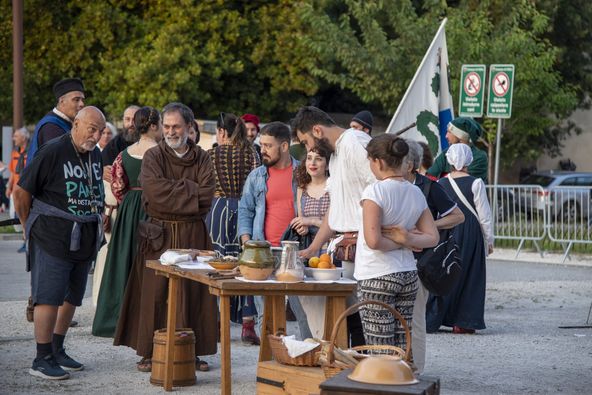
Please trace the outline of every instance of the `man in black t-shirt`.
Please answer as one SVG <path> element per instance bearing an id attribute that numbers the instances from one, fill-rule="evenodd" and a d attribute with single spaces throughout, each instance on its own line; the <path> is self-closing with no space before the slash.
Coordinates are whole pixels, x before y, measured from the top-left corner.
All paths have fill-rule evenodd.
<path id="1" fill-rule="evenodd" d="M 104 201 L 102 178 L 102 164 L 99 150 L 96 145 L 105 126 L 105 116 L 95 107 L 86 107 L 76 115 L 71 132 L 55 139 L 41 148 L 35 157 L 24 170 L 14 191 L 16 210 L 23 225 L 28 243 L 28 262 L 31 272 L 32 297 L 34 305 L 34 320 L 37 354 L 29 374 L 47 379 L 66 379 L 70 375 L 64 370 L 82 370 L 84 366 L 66 355 L 63 344 L 65 336 L 77 306 L 81 306 L 89 270 L 103 239 L 101 217 Z"/>

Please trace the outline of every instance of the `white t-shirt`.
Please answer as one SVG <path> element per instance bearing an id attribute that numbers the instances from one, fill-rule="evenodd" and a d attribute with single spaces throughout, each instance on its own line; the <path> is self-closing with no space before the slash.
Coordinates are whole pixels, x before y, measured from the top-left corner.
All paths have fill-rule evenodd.
<path id="1" fill-rule="evenodd" d="M 408 230 L 413 229 L 423 212 L 428 206 L 421 190 L 409 182 L 390 179 L 384 179 L 369 186 L 364 190 L 360 204 L 367 199 L 376 203 L 382 210 L 382 226 L 399 225 Z M 369 248 L 365 241 L 363 229 L 363 223 L 360 223 L 356 251 L 354 278 L 358 280 L 365 280 L 393 273 L 416 270 L 416 264 L 412 251 L 406 248 L 399 249 L 385 252 Z"/>
<path id="2" fill-rule="evenodd" d="M 331 198 L 328 222 L 330 229 L 339 232 L 349 232 L 358 231 L 362 217 L 362 210 L 360 204 L 362 193 L 367 186 L 377 181 L 370 168 L 370 163 L 367 157 L 366 147 L 371 138 L 367 133 L 354 129 L 347 129 L 336 142 L 335 152 L 331 156 L 329 164 L 330 177 L 327 181 L 327 189 Z"/>

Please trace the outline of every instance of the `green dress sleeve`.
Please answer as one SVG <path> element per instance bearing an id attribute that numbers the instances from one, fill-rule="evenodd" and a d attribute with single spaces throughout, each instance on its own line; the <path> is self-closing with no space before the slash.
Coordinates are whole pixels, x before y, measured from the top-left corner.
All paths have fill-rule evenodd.
<path id="1" fill-rule="evenodd" d="M 435 177 L 439 178 L 445 173 L 449 173 L 449 167 L 445 156 L 447 149 L 439 154 L 434 161 L 433 165 L 427 170 L 427 174 L 431 175 Z"/>
<path id="2" fill-rule="evenodd" d="M 488 159 L 487 154 L 483 151 L 474 146 L 471 146 L 471 150 L 473 155 L 473 160 L 468 169 L 469 174 L 475 177 L 480 178 L 487 184 L 488 182 Z"/>

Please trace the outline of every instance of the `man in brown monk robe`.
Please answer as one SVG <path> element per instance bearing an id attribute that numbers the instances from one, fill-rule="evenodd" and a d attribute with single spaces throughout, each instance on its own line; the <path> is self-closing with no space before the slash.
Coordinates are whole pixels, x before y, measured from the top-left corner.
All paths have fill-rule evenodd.
<path id="1" fill-rule="evenodd" d="M 137 369 L 150 372 L 154 331 L 166 327 L 168 283 L 166 278 L 155 274 L 154 270 L 145 267 L 145 261 L 159 258 L 165 250 L 175 248 L 212 249 L 211 242 L 203 220 L 210 209 L 215 187 L 212 165 L 209 154 L 187 138 L 194 121 L 193 112 L 182 103 L 170 103 L 162 111 L 164 139 L 155 147 L 146 152 L 143 159 L 140 180 L 143 190 L 142 199 L 148 220 L 140 222 L 138 229 L 138 253 L 128 281 L 113 344 L 130 346 L 143 358 Z M 197 339 L 195 347 L 196 356 L 211 355 L 217 353 L 217 306 L 215 297 L 209 294 L 207 287 L 196 282 L 181 280 L 177 316 L 177 327 L 192 328 Z M 196 358 L 196 368 L 207 371 L 207 363 Z"/>

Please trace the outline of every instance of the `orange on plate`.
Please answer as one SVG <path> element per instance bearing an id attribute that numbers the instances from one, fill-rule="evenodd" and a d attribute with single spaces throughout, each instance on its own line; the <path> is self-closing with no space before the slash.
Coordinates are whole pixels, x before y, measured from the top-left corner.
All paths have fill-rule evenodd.
<path id="1" fill-rule="evenodd" d="M 332 264 L 330 262 L 324 261 L 321 260 L 318 265 L 318 268 L 321 269 L 330 269 L 332 268 Z"/>
<path id="2" fill-rule="evenodd" d="M 317 268 L 319 264 L 320 260 L 321 259 L 317 257 L 313 257 L 309 259 L 308 263 L 309 267 L 313 268 Z"/>
<path id="3" fill-rule="evenodd" d="M 326 262 L 331 263 L 332 260 L 330 255 L 325 253 L 320 255 L 320 261 L 322 262 Z"/>

